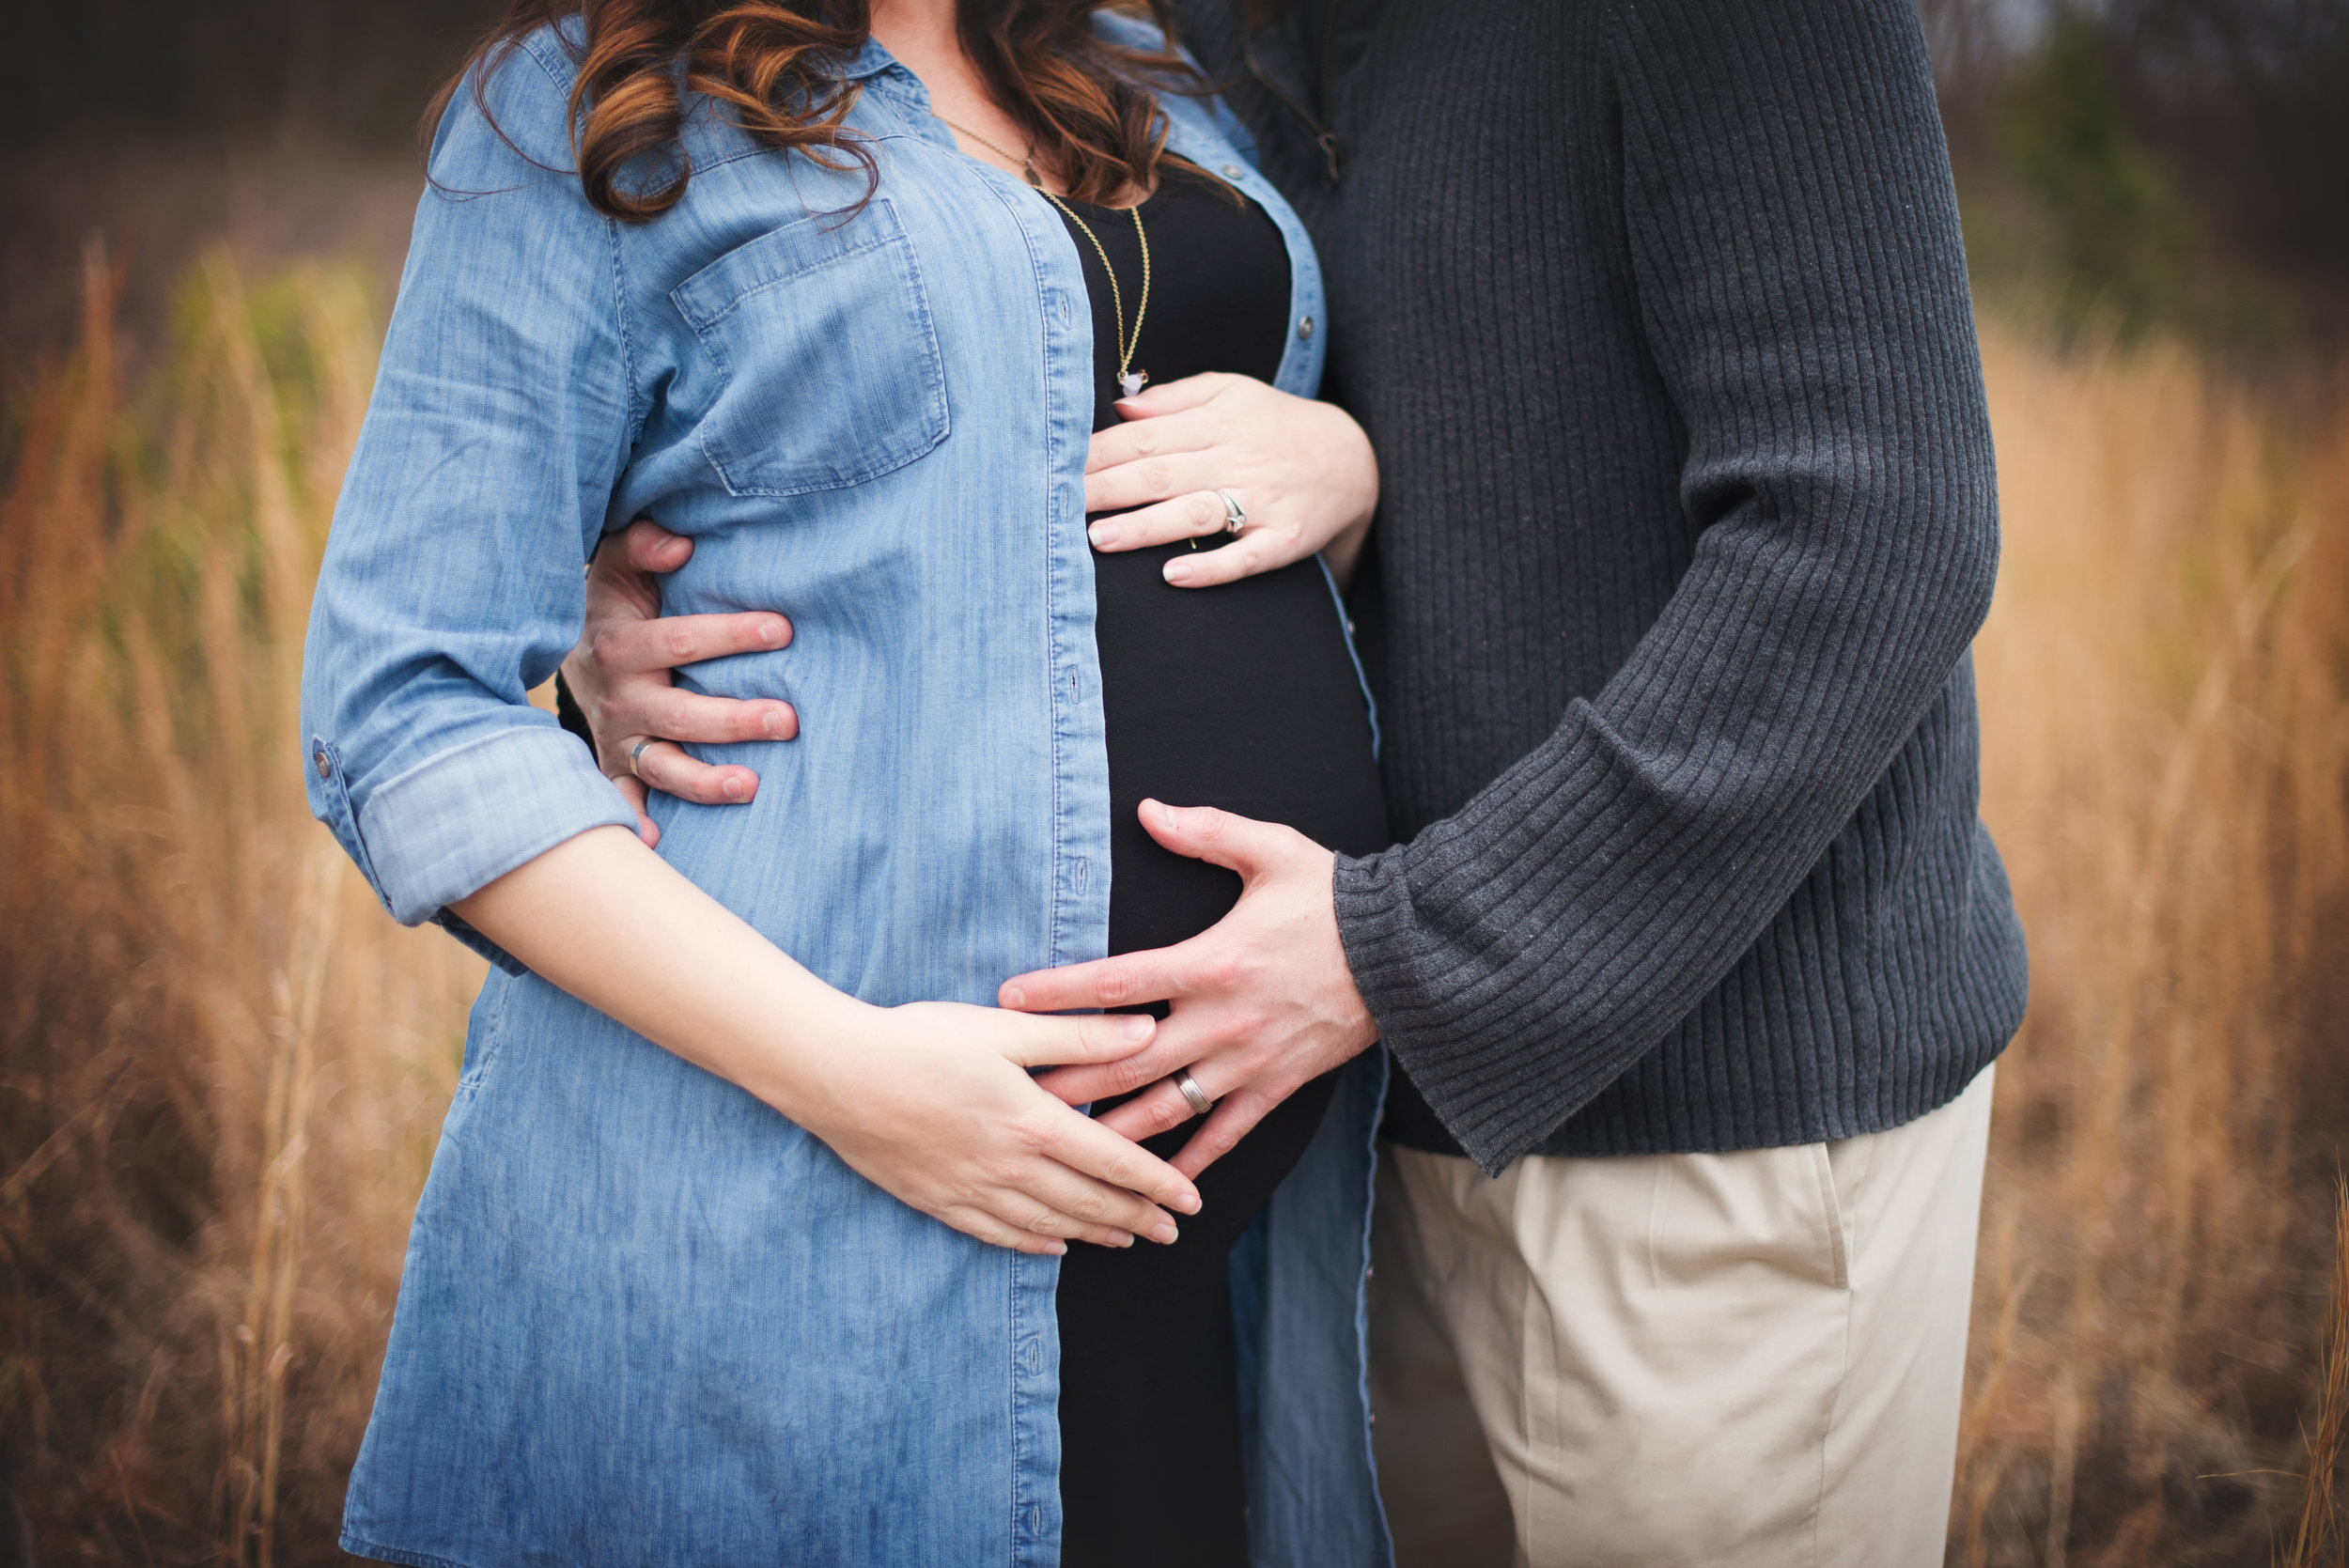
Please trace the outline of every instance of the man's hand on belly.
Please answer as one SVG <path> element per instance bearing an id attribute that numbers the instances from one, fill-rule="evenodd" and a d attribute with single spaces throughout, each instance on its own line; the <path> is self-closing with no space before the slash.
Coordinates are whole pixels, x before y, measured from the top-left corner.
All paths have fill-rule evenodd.
<path id="1" fill-rule="evenodd" d="M 792 627 L 782 614 L 764 612 L 663 617 L 658 577 L 680 568 L 692 555 L 692 542 L 640 517 L 615 540 L 607 540 L 588 570 L 585 620 L 581 640 L 562 666 L 565 680 L 595 735 L 599 763 L 639 814 L 639 837 L 655 846 L 660 834 L 645 812 L 651 789 L 706 805 L 746 803 L 755 795 L 759 777 L 748 767 L 705 765 L 676 743 L 794 739 L 800 728 L 796 709 L 783 700 L 734 700 L 677 690 L 672 672 L 681 666 L 746 652 L 770 651 L 789 644 Z"/>
<path id="2" fill-rule="evenodd" d="M 1073 1105 L 1155 1085 L 1100 1118 L 1106 1126 L 1138 1141 L 1181 1125 L 1195 1113 L 1168 1075 L 1186 1067 L 1215 1108 L 1173 1164 L 1193 1179 L 1298 1088 L 1354 1057 L 1376 1041 L 1379 1032 L 1354 984 L 1337 928 L 1332 901 L 1333 855 L 1294 831 L 1209 808 L 1178 809 L 1145 800 L 1140 809 L 1142 824 L 1163 846 L 1239 873 L 1244 884 L 1239 901 L 1217 925 L 1175 946 L 1013 977 L 998 992 L 1002 1007 L 1033 1012 L 1124 1006 L 1164 1000 L 1172 1008 L 1148 1048 L 1117 1063 L 1064 1068 L 1042 1076 L 1040 1083 Z"/>

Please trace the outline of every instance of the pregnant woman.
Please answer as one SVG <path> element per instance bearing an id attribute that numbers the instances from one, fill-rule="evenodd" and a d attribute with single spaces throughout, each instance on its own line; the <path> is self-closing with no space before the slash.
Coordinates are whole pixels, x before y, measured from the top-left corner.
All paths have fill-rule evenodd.
<path id="1" fill-rule="evenodd" d="M 1174 584 L 1223 576 L 1236 563 L 1200 548 L 1224 542 L 1229 514 L 1220 493 L 1202 508 L 1168 506 L 1096 521 L 1093 536 L 1113 547 L 1093 557 L 1112 812 L 1109 952 L 1167 947 L 1210 926 L 1232 907 L 1239 883 L 1230 873 L 1159 847 L 1141 824 L 1146 799 L 1214 806 L 1294 827 L 1330 848 L 1383 845 L 1385 826 L 1358 681 L 1321 567 L 1309 559 L 1201 592 Z M 1317 1128 L 1333 1084 L 1325 1078 L 1288 1098 L 1196 1181 L 1206 1206 L 1169 1248 L 1080 1249 L 1064 1261 L 1059 1283 L 1065 1562 L 1141 1567 L 1245 1561 L 1244 1494 L 1225 1257 Z M 1263 209 L 1182 164 L 1167 163 L 1155 194 L 1128 210 L 1054 197 L 1083 265 L 1094 313 L 1096 432 L 1119 428 L 1120 384 L 1142 364 L 1191 380 L 1153 403 L 1192 411 L 1220 396 L 1267 415 L 1305 414 L 1309 431 L 1330 414 L 1284 409 L 1261 386 L 1231 383 L 1232 373 L 1271 381 L 1289 336 L 1290 266 L 1281 231 Z M 624 723 L 603 753 L 723 802 L 728 782 L 749 795 L 755 779 L 656 752 Z M 586 660 L 568 673 L 606 719 L 633 699 L 650 725 L 664 689 L 612 687 Z M 980 142 L 979 152 L 1025 176 L 1023 154 Z M 1171 1529 L 1159 1505 L 1169 1496 L 1186 1498 L 1185 1517 Z M 1171 1159 L 1190 1133 L 1186 1128 L 1147 1145 Z M 583 710 L 566 703 L 566 722 L 593 742 Z M 1228 450 L 1201 453 L 1202 467 L 1248 460 Z M 1157 440 L 1196 422 L 1162 418 Z M 667 536 L 641 535 L 630 542 L 659 551 Z M 609 617 L 590 629 L 630 632 Z M 740 627 L 754 640 L 760 616 Z"/>
<path id="2" fill-rule="evenodd" d="M 477 61 L 443 118 L 379 383 L 321 568 L 304 711 L 314 805 L 401 920 L 436 920 L 495 959 L 414 1229 L 376 1409 L 350 1491 L 344 1545 L 362 1556 L 413 1564 L 1375 1562 L 1381 1553 L 1358 1399 L 1361 1159 L 1376 1082 L 1316 1085 L 1191 1183 L 1047 1094 L 1021 1068 L 1117 1060 L 1148 1041 L 1148 1018 L 1030 1019 L 983 1006 L 1003 976 L 1188 935 L 1230 905 L 1228 875 L 1159 851 L 1138 826 L 1143 794 L 1235 806 L 1358 851 L 1382 833 L 1366 713 L 1326 577 L 1309 561 L 1197 594 L 1169 585 L 1190 541 L 1106 556 L 1087 549 L 1084 453 L 1120 376 L 1242 372 L 1310 396 L 1316 273 L 1299 228 L 1150 30 L 1072 5 L 899 0 L 871 8 L 521 5 Z M 792 645 L 697 665 L 690 685 L 715 697 L 788 689 L 808 733 L 705 753 L 764 777 L 742 810 L 658 802 L 659 854 L 639 842 L 629 804 L 527 699 L 580 633 L 583 564 L 603 531 L 643 512 L 694 540 L 666 598 L 688 613 L 793 605 Z M 1259 1224 L 1234 1321 L 1225 1253 L 1259 1208 Z"/>

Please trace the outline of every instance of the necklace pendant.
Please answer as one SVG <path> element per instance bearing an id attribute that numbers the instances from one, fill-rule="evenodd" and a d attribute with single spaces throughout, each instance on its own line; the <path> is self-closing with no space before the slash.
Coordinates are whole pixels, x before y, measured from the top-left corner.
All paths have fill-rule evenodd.
<path id="1" fill-rule="evenodd" d="M 1118 378 L 1124 397 L 1131 397 L 1137 396 L 1147 383 L 1149 379 L 1148 374 L 1142 371 L 1134 371 Z"/>

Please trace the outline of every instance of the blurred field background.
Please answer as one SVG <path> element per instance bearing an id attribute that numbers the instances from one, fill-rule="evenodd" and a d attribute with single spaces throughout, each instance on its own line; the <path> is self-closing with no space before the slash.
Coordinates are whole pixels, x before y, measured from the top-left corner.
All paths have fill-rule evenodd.
<path id="1" fill-rule="evenodd" d="M 288 38 L 283 7 L 56 8 L 0 67 L 0 199 L 23 219 L 0 238 L 0 1563 L 326 1563 L 391 1312 L 408 1218 L 454 1078 L 477 964 L 442 936 L 396 929 L 303 805 L 294 690 L 312 572 L 361 414 L 417 178 L 403 124 L 481 8 L 454 1 L 389 11 L 319 1 Z M 2092 13 L 1937 0 L 1927 6 L 1974 261 L 2006 525 L 2001 589 L 1977 651 L 1985 732 L 1984 809 L 2008 859 L 2034 950 L 2033 1004 L 2002 1072 L 1950 1560 L 1964 1564 L 2316 1564 L 2344 1560 L 2336 1483 L 2349 1430 L 2349 1309 L 2338 1179 L 2349 1149 L 2349 7 L 2337 0 L 2144 0 Z M 143 112 L 94 123 L 63 65 L 111 52 Z"/>

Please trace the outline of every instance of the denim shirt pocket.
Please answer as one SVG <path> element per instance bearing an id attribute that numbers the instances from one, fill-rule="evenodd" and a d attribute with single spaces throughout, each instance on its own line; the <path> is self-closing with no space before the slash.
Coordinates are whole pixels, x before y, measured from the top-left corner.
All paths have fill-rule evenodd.
<path id="1" fill-rule="evenodd" d="M 671 291 L 670 298 L 722 377 L 713 403 L 698 425 L 702 450 L 730 494 L 740 496 L 787 496 L 862 484 L 905 466 L 939 446 L 950 430 L 943 364 L 914 247 L 891 202 L 876 195 L 856 213 L 820 212 L 770 231 L 712 261 Z"/>

